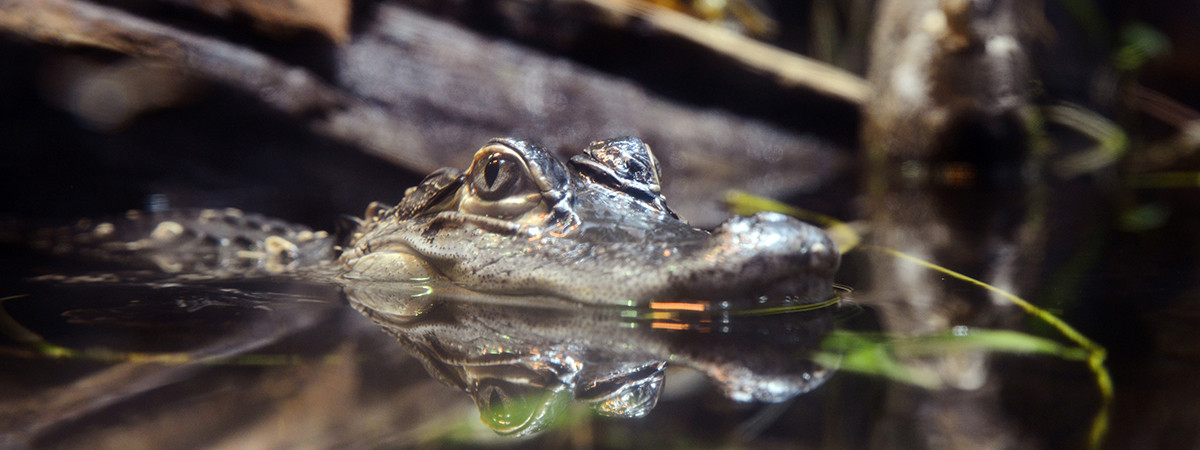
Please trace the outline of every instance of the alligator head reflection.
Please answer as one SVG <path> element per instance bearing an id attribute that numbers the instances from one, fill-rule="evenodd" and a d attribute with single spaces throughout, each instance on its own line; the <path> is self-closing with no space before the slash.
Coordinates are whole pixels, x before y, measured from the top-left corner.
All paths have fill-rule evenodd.
<path id="1" fill-rule="evenodd" d="M 406 351 L 420 359 L 433 377 L 474 397 L 484 423 L 501 435 L 525 436 L 547 428 L 572 400 L 586 404 L 604 416 L 641 417 L 655 407 L 664 384 L 664 370 L 668 361 L 703 372 L 732 400 L 781 402 L 819 386 L 833 371 L 810 360 L 821 339 L 832 330 L 836 299 L 807 305 L 789 313 L 760 315 L 751 310 L 733 311 L 705 308 L 705 303 L 656 304 L 646 307 L 585 306 L 559 299 L 484 294 L 443 283 L 352 283 L 344 286 L 351 305 L 398 339 Z"/>

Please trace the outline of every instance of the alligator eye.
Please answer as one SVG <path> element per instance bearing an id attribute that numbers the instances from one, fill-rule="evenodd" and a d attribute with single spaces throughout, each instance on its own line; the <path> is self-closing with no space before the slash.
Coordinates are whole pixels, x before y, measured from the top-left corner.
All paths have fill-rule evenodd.
<path id="1" fill-rule="evenodd" d="M 482 173 L 476 176 L 473 182 L 476 194 L 482 199 L 490 201 L 497 201 L 514 194 L 518 194 L 522 185 L 523 178 L 521 165 L 504 154 L 494 154 L 485 160 Z"/>
<path id="2" fill-rule="evenodd" d="M 508 220 L 524 220 L 527 214 L 544 205 L 542 192 L 532 171 L 521 154 L 504 145 L 495 144 L 485 147 L 477 152 L 471 166 L 466 173 L 468 183 L 458 205 L 460 211 L 469 214 L 486 216 Z M 527 218 L 532 223 L 542 218 L 542 214 L 530 214 Z M 539 209 L 535 212 L 545 212 Z"/>
<path id="3" fill-rule="evenodd" d="M 500 171 L 500 167 L 505 161 L 498 159 L 493 159 L 488 161 L 487 165 L 485 167 L 484 177 L 486 185 L 490 187 L 494 186 Z"/>

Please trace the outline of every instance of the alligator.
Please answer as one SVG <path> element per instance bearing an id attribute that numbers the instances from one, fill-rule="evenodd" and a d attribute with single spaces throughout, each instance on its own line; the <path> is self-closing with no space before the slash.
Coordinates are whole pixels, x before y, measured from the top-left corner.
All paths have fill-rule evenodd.
<path id="1" fill-rule="evenodd" d="M 728 305 L 760 303 L 772 299 L 783 301 L 811 301 L 829 298 L 840 255 L 836 245 L 821 229 L 772 211 L 731 218 L 711 231 L 692 227 L 670 209 L 661 193 L 660 167 L 649 146 L 633 136 L 593 142 L 565 164 L 538 144 L 511 138 L 495 138 L 478 150 L 466 171 L 449 168 L 435 170 L 392 207 L 373 202 L 362 217 L 347 220 L 334 234 L 232 209 L 181 210 L 150 213 L 131 212 L 119 221 L 82 221 L 73 228 L 43 232 L 32 242 L 48 250 L 144 264 L 180 277 L 221 277 L 262 275 L 286 275 L 341 284 L 435 279 L 486 294 L 545 295 L 587 304 L 638 305 L 670 300 L 710 301 Z"/>

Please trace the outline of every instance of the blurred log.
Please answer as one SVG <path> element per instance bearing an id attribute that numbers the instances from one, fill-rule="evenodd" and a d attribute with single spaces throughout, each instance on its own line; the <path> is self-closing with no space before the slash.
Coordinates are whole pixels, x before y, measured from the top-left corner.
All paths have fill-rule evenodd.
<path id="1" fill-rule="evenodd" d="M 836 174 L 841 156 L 837 149 L 817 138 L 717 110 L 689 107 L 649 94 L 633 83 L 508 42 L 483 38 L 468 30 L 391 4 L 375 5 L 366 21 L 345 44 L 309 50 L 331 53 L 326 67 L 300 67 L 246 45 L 187 30 L 119 9 L 82 0 L 0 1 L 0 29 L 44 43 L 100 48 L 138 57 L 159 59 L 200 76 L 236 87 L 307 124 L 315 132 L 351 144 L 364 151 L 421 173 L 443 166 L 462 166 L 481 143 L 494 136 L 512 135 L 534 139 L 569 155 L 595 139 L 627 134 L 640 136 L 653 146 L 663 164 L 667 196 L 676 210 L 700 225 L 712 225 L 724 216 L 717 202 L 723 189 L 736 188 L 773 196 L 812 190 Z"/>
<path id="2" fill-rule="evenodd" d="M 871 49 L 869 79 L 874 95 L 865 104 L 862 136 L 868 184 L 863 204 L 873 226 L 873 243 L 974 276 L 1007 292 L 1025 296 L 1035 280 L 1044 246 L 1044 190 L 1032 189 L 1022 173 L 1030 160 L 1031 132 L 1027 129 L 1035 83 L 1029 48 L 1045 30 L 1040 2 L 1019 0 L 986 3 L 963 0 L 883 0 L 879 7 Z M 993 375 L 984 351 L 953 353 L 913 363 L 958 390 L 934 391 L 895 389 L 888 398 L 888 416 L 875 431 L 884 441 L 912 447 L 1003 448 L 1028 446 L 1004 414 L 996 384 L 984 382 Z M 871 290 L 860 299 L 877 308 L 886 331 L 928 335 L 961 326 L 1010 326 L 1019 312 L 1009 301 L 982 290 L 959 290 L 948 287 L 944 274 L 922 269 L 888 255 L 874 254 L 869 257 Z"/>
<path id="3" fill-rule="evenodd" d="M 1018 292 L 1032 279 L 1021 275 L 1035 272 L 1033 261 L 1038 251 L 1038 221 L 1020 214 L 1041 214 L 1022 207 L 1033 198 L 1025 171 L 1030 167 L 1032 133 L 1025 128 L 1031 121 L 1034 79 L 1029 49 L 1046 30 L 1039 2 L 1005 1 L 986 7 L 963 0 L 883 1 L 873 35 L 870 81 L 876 94 L 864 107 L 863 140 L 869 184 L 864 203 L 877 231 L 875 237 L 883 245 L 953 268 L 979 274 L 987 282 Z M 1008 302 L 983 298 L 968 299 L 948 291 L 940 298 L 926 294 L 940 291 L 941 275 L 930 272 L 917 277 L 885 256 L 876 262 L 874 277 L 881 293 L 880 305 L 894 314 L 884 314 L 890 328 L 912 332 L 931 332 L 989 317 Z M 981 205 L 992 205 L 984 216 L 975 211 Z"/>
<path id="4" fill-rule="evenodd" d="M 983 150 L 1011 153 L 1010 159 L 1020 159 L 1020 145 L 1011 146 L 1011 136 L 1023 132 L 1025 111 L 1035 91 L 1031 47 L 1049 36 L 1050 30 L 1043 15 L 1041 1 L 998 1 L 986 5 L 965 0 L 885 0 L 880 3 L 872 39 L 868 80 L 874 95 L 864 105 L 864 142 L 873 157 L 897 160 L 964 158 L 984 151 L 969 146 L 996 140 L 1005 148 Z M 956 152 L 960 154 L 947 156 L 942 152 Z"/>

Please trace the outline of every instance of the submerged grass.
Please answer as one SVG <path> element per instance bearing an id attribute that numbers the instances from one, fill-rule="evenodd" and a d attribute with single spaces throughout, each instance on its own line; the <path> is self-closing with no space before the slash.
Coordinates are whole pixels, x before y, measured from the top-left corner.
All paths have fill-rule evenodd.
<path id="1" fill-rule="evenodd" d="M 839 331 L 831 334 L 822 344 L 823 354 L 818 357 L 818 362 L 839 364 L 842 369 L 885 377 L 889 379 L 932 389 L 941 387 L 940 380 L 912 371 L 895 356 L 908 357 L 944 355 L 963 350 L 1050 355 L 1069 360 L 1084 361 L 1093 374 L 1101 399 L 1101 406 L 1093 420 L 1089 435 L 1089 447 L 1098 448 L 1107 432 L 1112 401 L 1114 393 L 1111 377 L 1104 365 L 1107 354 L 1105 348 L 1083 335 L 1057 316 L 1011 293 L 966 275 L 893 249 L 872 245 L 860 245 L 862 237 L 847 224 L 831 217 L 803 210 L 772 200 L 737 191 L 729 191 L 724 198 L 732 211 L 738 214 L 750 214 L 760 211 L 773 211 L 790 215 L 826 228 L 830 235 L 841 247 L 843 253 L 855 248 L 884 253 L 900 260 L 912 263 L 974 285 L 1001 296 L 1049 325 L 1077 347 L 1070 347 L 1051 340 L 1015 331 L 956 327 L 946 333 L 908 338 L 880 334 Z"/>
<path id="2" fill-rule="evenodd" d="M 879 251 L 975 285 L 1001 296 L 1048 324 L 1077 346 L 1084 352 L 1085 358 L 1070 357 L 1075 353 L 1058 352 L 1053 354 L 1069 359 L 1083 359 L 1093 374 L 1101 397 L 1101 407 L 1094 419 L 1089 437 L 1089 447 L 1098 449 L 1108 429 L 1110 409 L 1114 393 L 1111 377 L 1104 365 L 1106 357 L 1106 349 L 1077 331 L 1064 321 L 1046 310 L 1040 308 L 1013 294 L 973 278 L 927 261 L 922 260 L 892 249 L 874 246 L 865 246 L 869 249 Z M 994 346 L 1000 342 L 986 339 L 977 341 L 980 350 L 993 351 L 1008 351 L 1005 346 Z M 1041 339 L 1033 336 L 1015 332 L 1009 332 L 1016 334 L 1007 338 L 1010 344 L 1015 335 L 1021 335 L 1030 340 Z"/>
<path id="3" fill-rule="evenodd" d="M 1020 354 L 1041 354 L 1079 361 L 1087 360 L 1090 354 L 1082 348 L 1066 346 L 1055 341 L 1009 330 L 990 330 L 960 326 L 944 333 L 912 337 L 897 337 L 884 334 L 836 330 L 822 342 L 823 352 L 816 357 L 817 362 L 848 371 L 865 374 L 879 376 L 929 389 L 939 389 L 945 387 L 940 377 L 933 373 L 916 371 L 903 363 L 902 359 L 948 355 L 956 352 L 985 350 L 992 352 Z"/>

